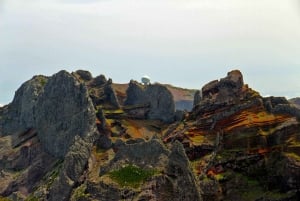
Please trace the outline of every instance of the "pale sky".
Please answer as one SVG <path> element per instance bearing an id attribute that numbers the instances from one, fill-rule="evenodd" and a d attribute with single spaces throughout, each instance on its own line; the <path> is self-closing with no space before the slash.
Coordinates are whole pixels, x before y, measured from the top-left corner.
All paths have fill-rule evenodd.
<path id="1" fill-rule="evenodd" d="M 89 70 L 95 76 L 101 74 L 112 78 L 115 83 L 126 83 L 131 79 L 140 80 L 141 76 L 147 75 L 155 82 L 167 83 L 182 87 L 199 89 L 206 83 L 212 80 L 224 77 L 229 70 L 240 69 L 244 75 L 245 82 L 263 95 L 285 96 L 290 98 L 300 96 L 300 0 L 142 0 L 0 0 L 0 104 L 6 104 L 11 102 L 15 91 L 24 82 L 37 74 L 51 75 L 63 69 L 71 72 L 80 69 Z"/>

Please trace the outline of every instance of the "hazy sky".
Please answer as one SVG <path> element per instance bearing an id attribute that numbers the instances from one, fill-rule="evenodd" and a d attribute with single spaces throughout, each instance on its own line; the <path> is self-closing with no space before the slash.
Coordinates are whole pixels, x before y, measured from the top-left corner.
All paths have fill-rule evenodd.
<path id="1" fill-rule="evenodd" d="M 266 95 L 294 97 L 300 96 L 300 0 L 143 0 L 8 0 L 0 0 L 0 103 L 5 104 L 11 102 L 15 90 L 25 81 L 37 74 L 51 75 L 62 69 L 73 71 L 80 69 L 86 69 L 92 72 L 94 76 L 102 74 L 112 78 L 114 82 L 124 83 L 132 79 L 140 80 L 142 75 L 147 74 L 154 81 L 190 88 L 200 88 L 209 81 L 225 76 L 230 69 L 239 69 L 243 72 L 245 81 L 251 87 Z"/>

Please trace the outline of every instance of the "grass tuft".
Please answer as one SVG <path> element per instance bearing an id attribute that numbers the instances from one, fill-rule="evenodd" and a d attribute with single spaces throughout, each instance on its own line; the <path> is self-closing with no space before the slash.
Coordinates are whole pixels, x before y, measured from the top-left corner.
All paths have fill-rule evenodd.
<path id="1" fill-rule="evenodd" d="M 151 169 L 152 170 L 146 170 L 133 165 L 128 165 L 118 170 L 112 171 L 109 174 L 110 178 L 111 178 L 119 184 L 123 186 L 131 187 L 136 188 L 138 187 L 144 182 L 155 174 L 155 170 Z"/>

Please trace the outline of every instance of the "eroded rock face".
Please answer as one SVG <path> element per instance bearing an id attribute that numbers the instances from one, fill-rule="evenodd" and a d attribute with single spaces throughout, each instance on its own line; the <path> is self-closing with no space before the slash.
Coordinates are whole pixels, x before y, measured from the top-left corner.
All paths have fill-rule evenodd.
<path id="1" fill-rule="evenodd" d="M 229 72 L 225 78 L 220 79 L 220 81 L 216 80 L 209 83 L 202 87 L 202 98 L 205 99 L 209 99 L 217 103 L 228 103 L 233 102 L 238 98 L 240 97 L 243 86 L 244 86 L 243 77 L 240 71 L 238 70 L 234 70 L 230 72 Z"/>
<path id="2" fill-rule="evenodd" d="M 39 97 L 35 111 L 36 111 L 36 125 L 38 136 L 47 152 L 57 157 L 64 157 L 73 140 L 76 135 L 83 137 L 94 133 L 96 129 L 95 121 L 96 122 L 95 110 L 91 100 L 90 100 L 87 88 L 76 80 L 72 75 L 65 71 L 61 71 L 50 78 L 45 86 L 44 91 Z"/>
<path id="3" fill-rule="evenodd" d="M 194 95 L 193 107 L 194 107 L 200 103 L 202 98 L 202 94 L 200 90 L 197 90 Z"/>
<path id="4" fill-rule="evenodd" d="M 49 195 L 49 201 L 54 201 L 58 200 L 65 201 L 69 200 L 71 194 L 72 188 L 80 182 L 79 179 L 82 175 L 84 171 L 87 167 L 88 157 L 89 159 L 93 140 L 89 137 L 82 138 L 76 135 L 74 142 L 70 148 L 70 149 L 66 155 L 62 170 L 60 172 L 59 176 L 51 187 Z"/>
<path id="5" fill-rule="evenodd" d="M 158 84 L 144 86 L 135 81 L 131 81 L 128 88 L 126 92 L 127 94 L 127 98 L 124 105 L 145 105 L 145 106 L 149 105 L 150 109 L 146 115 L 146 118 L 151 119 L 157 119 L 161 120 L 165 122 L 174 122 L 175 106 L 173 98 L 171 93 L 165 86 Z"/>
<path id="6" fill-rule="evenodd" d="M 110 79 L 107 80 L 105 76 L 104 75 L 100 75 L 93 78 L 90 72 L 82 70 L 79 70 L 71 74 L 78 78 L 78 80 L 86 85 L 89 91 L 89 94 L 95 106 L 101 105 L 103 106 L 101 107 L 107 107 L 117 109 L 115 108 L 120 108 L 120 103 L 119 105 L 118 99 L 114 90 L 112 86 L 112 80 Z M 104 104 L 106 105 L 104 106 L 102 105 Z"/>
<path id="7" fill-rule="evenodd" d="M 0 125 L 2 125 L 0 128 L 0 135 L 10 135 L 22 132 L 30 128 L 35 127 L 36 110 L 36 104 L 40 95 L 43 91 L 45 85 L 48 79 L 47 77 L 43 76 L 34 76 L 32 79 L 26 82 L 16 91 L 15 96 L 13 102 L 3 109 L 2 119 L 0 119 Z"/>

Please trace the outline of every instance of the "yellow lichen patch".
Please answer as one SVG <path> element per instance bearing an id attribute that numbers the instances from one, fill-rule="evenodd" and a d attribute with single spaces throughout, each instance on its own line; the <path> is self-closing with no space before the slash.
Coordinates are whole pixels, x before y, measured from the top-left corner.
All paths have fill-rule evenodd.
<path id="1" fill-rule="evenodd" d="M 188 135 L 188 137 L 191 141 L 194 146 L 198 146 L 204 143 L 205 141 L 205 137 L 203 136 L 204 135 L 199 134 L 189 137 Z"/>
<path id="2" fill-rule="evenodd" d="M 285 153 L 285 156 L 289 158 L 291 158 L 295 160 L 300 162 L 300 156 L 298 154 L 294 153 Z"/>
<path id="3" fill-rule="evenodd" d="M 126 133 L 132 137 L 133 138 L 142 138 L 142 134 L 140 130 L 139 131 L 139 126 L 137 124 L 134 120 L 131 120 L 127 119 L 129 120 L 124 120 L 123 119 L 122 124 L 126 129 Z"/>
<path id="4" fill-rule="evenodd" d="M 126 120 L 122 120 L 122 125 L 126 130 L 126 132 L 130 137 L 135 138 L 150 138 L 155 135 L 161 133 L 161 129 L 163 126 L 161 122 L 153 120 L 138 120 L 128 119 Z"/>

